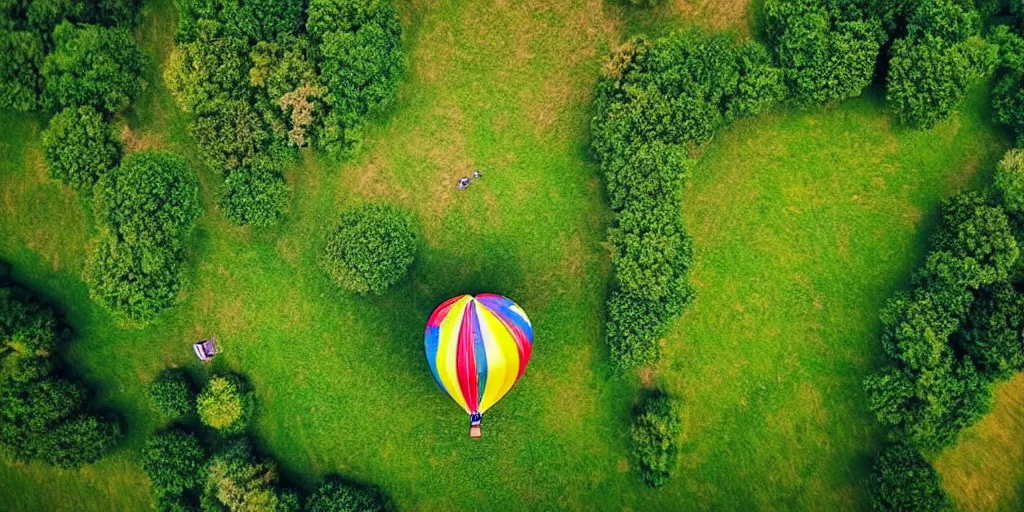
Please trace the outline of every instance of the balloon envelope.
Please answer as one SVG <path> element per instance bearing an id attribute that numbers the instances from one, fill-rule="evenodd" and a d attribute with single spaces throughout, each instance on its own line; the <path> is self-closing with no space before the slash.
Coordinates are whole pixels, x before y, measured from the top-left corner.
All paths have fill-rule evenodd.
<path id="1" fill-rule="evenodd" d="M 432 314 L 427 323 L 425 335 L 426 358 L 437 384 L 470 415 L 474 424 L 479 424 L 479 415 L 485 412 L 508 392 L 523 373 L 530 358 L 533 337 L 532 326 L 524 311 L 511 300 L 496 294 L 479 294 L 475 296 L 465 295 L 452 298 L 440 305 Z"/>

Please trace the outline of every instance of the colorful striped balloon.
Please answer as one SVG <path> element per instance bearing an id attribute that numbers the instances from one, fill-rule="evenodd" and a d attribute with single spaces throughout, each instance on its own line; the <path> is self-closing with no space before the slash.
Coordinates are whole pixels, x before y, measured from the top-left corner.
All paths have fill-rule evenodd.
<path id="1" fill-rule="evenodd" d="M 503 397 L 523 374 L 531 355 L 533 336 L 532 326 L 524 311 L 511 300 L 496 294 L 480 294 L 475 296 L 465 295 L 452 298 L 440 305 L 430 316 L 425 330 L 425 348 L 428 364 L 439 387 L 444 391 L 470 415 L 470 437 L 480 437 L 481 415 Z"/>

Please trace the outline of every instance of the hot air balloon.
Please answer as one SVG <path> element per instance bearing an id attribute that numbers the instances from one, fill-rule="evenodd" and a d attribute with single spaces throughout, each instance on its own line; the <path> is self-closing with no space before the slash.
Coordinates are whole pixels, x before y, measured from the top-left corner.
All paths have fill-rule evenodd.
<path id="1" fill-rule="evenodd" d="M 482 414 L 502 398 L 523 374 L 531 355 L 533 336 L 532 326 L 524 311 L 511 300 L 497 294 L 480 294 L 455 296 L 437 307 L 428 320 L 425 332 L 425 348 L 428 364 L 439 387 L 466 411 L 470 418 L 470 438 L 481 437 L 480 425 Z"/>

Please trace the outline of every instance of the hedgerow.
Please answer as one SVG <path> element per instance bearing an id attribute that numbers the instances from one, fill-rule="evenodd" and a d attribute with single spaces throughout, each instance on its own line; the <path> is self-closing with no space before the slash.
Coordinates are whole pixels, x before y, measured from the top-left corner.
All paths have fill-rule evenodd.
<path id="1" fill-rule="evenodd" d="M 204 160 L 214 169 L 224 172 L 225 184 L 221 204 L 227 218 L 239 224 L 267 226 L 282 217 L 287 206 L 287 187 L 280 171 L 297 148 L 312 145 L 332 153 L 345 154 L 355 149 L 366 117 L 391 106 L 405 65 L 401 45 L 401 24 L 391 2 L 374 0 L 312 0 L 304 10 L 304 3 L 281 0 L 184 0 L 176 2 L 179 18 L 175 47 L 164 78 L 180 107 L 194 115 L 189 127 Z"/>
<path id="2" fill-rule="evenodd" d="M 58 325 L 53 310 L 31 298 L 24 290 L 13 286 L 1 286 L 0 291 L 0 354 L 3 370 L 0 374 L 0 444 L 17 459 L 28 461 L 36 460 L 59 467 L 72 468 L 95 462 L 111 452 L 121 437 L 120 423 L 115 419 L 85 410 L 86 390 L 81 384 L 54 374 L 54 351 L 58 337 Z"/>
<path id="3" fill-rule="evenodd" d="M 668 325 L 690 302 L 694 293 L 686 278 L 692 259 L 691 241 L 682 223 L 679 205 L 682 189 L 691 162 L 689 154 L 711 138 L 715 130 L 729 120 L 758 113 L 772 106 L 783 97 L 782 71 L 772 66 L 767 51 L 754 41 L 738 43 L 728 36 L 688 32 L 652 41 L 641 38 L 630 41 L 609 61 L 598 87 L 596 114 L 592 121 L 592 147 L 603 171 L 606 191 L 617 218 L 607 236 L 612 248 L 614 286 L 607 304 L 606 336 L 616 367 L 627 369 L 657 362 L 660 352 L 659 339 Z"/>
<path id="4" fill-rule="evenodd" d="M 84 276 L 90 287 L 90 295 L 123 322 L 139 325 L 146 323 L 177 300 L 185 279 L 185 264 L 184 244 L 199 213 L 197 180 L 184 159 L 172 154 L 154 151 L 142 151 L 128 156 L 117 169 L 103 176 L 95 187 L 95 216 L 100 226 L 100 234 L 88 256 Z"/>

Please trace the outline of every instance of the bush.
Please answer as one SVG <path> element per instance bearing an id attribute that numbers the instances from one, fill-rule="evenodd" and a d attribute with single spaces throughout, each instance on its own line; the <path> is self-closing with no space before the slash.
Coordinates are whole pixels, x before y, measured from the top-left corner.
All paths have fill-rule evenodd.
<path id="1" fill-rule="evenodd" d="M 152 435 L 146 442 L 143 452 L 142 466 L 158 496 L 179 496 L 185 491 L 198 487 L 204 481 L 205 455 L 204 451 L 195 435 L 176 428 L 172 428 Z"/>
<path id="2" fill-rule="evenodd" d="M 320 118 L 318 147 L 331 152 L 350 151 L 358 141 L 363 119 L 370 113 L 386 109 L 395 101 L 398 84 L 404 74 L 404 57 L 401 45 L 401 24 L 396 10 L 391 2 L 359 0 L 311 0 L 308 10 L 307 28 L 314 41 L 322 82 L 327 88 L 326 102 L 332 110 Z"/>
<path id="3" fill-rule="evenodd" d="M 65 468 L 73 468 L 96 462 L 112 451 L 122 437 L 120 424 L 115 420 L 91 414 L 81 414 L 68 421 L 59 424 L 47 434 L 42 451 L 42 460 L 54 466 Z"/>
<path id="4" fill-rule="evenodd" d="M 1024 39 L 1012 32 L 1005 26 L 997 26 L 992 31 L 988 39 L 999 47 L 999 55 L 997 69 L 997 76 L 993 89 L 992 96 L 993 108 L 996 119 L 1013 130 L 1017 137 L 1018 146 L 1024 141 Z"/>
<path id="5" fill-rule="evenodd" d="M 49 358 L 54 351 L 57 340 L 57 322 L 52 310 L 28 297 L 25 291 L 17 287 L 3 286 L 0 291 L 0 356 L 3 371 L 0 375 L 0 380 L 7 378 L 22 382 L 42 377 L 50 373 Z"/>
<path id="6" fill-rule="evenodd" d="M 280 167 L 273 159 L 261 155 L 249 159 L 239 167 L 229 172 L 224 182 L 220 205 L 228 219 L 239 225 L 269 226 L 277 222 L 284 214 L 288 207 L 289 191 Z"/>
<path id="7" fill-rule="evenodd" d="M 1024 343 L 1021 338 L 1021 334 L 1024 330 L 1024 296 L 1007 283 L 997 283 L 979 291 L 968 320 L 959 339 L 961 349 L 973 363 L 982 377 L 990 381 L 1005 380 L 1024 370 Z"/>
<path id="8" fill-rule="evenodd" d="M 973 272 L 966 272 L 960 277 L 968 286 L 973 288 L 1007 279 L 1010 270 L 1019 257 L 1019 249 L 1010 227 L 1009 220 L 1001 207 L 989 205 L 986 197 L 978 193 L 963 193 L 944 201 L 942 208 L 942 226 L 933 243 L 936 251 L 947 251 L 976 268 Z"/>
<path id="9" fill-rule="evenodd" d="M 219 24 L 209 22 L 203 24 L 203 31 L 195 41 L 178 44 L 173 51 L 169 59 L 168 66 L 164 73 L 164 79 L 178 104 L 185 112 L 197 112 L 204 107 L 212 111 L 218 110 L 210 105 L 218 101 L 247 100 L 247 87 L 250 64 L 247 57 L 250 50 L 246 40 L 223 35 Z"/>
<path id="10" fill-rule="evenodd" d="M 185 371 L 181 369 L 164 369 L 148 387 L 148 395 L 153 406 L 163 415 L 172 418 L 187 415 L 195 412 L 195 403 L 196 395 Z"/>
<path id="11" fill-rule="evenodd" d="M 172 154 L 152 151 L 141 151 L 127 157 L 118 169 L 102 177 L 95 187 L 95 215 L 101 226 L 101 233 L 86 261 L 85 280 L 90 286 L 90 295 L 121 320 L 133 324 L 144 324 L 174 303 L 183 285 L 184 277 L 184 239 L 191 231 L 199 212 L 197 181 L 185 160 Z"/>
<path id="12" fill-rule="evenodd" d="M 943 511 L 951 509 L 950 501 L 941 487 L 941 477 L 928 461 L 913 447 L 903 444 L 895 444 L 885 448 L 874 465 L 874 472 L 871 479 L 871 491 L 874 508 L 878 512 Z"/>
<path id="13" fill-rule="evenodd" d="M 35 111 L 39 105 L 39 94 L 42 89 L 42 80 L 40 74 L 45 55 L 42 39 L 37 33 L 10 29 L 0 26 L 0 54 L 5 55 L 0 61 L 0 109 L 12 109 L 20 111 Z"/>
<path id="14" fill-rule="evenodd" d="M 138 48 L 132 35 L 127 29 L 87 25 L 76 26 L 64 21 L 54 31 L 55 50 L 46 57 L 42 69 L 44 84 L 42 95 L 44 106 L 52 109 L 83 106 L 91 106 L 109 112 L 119 112 L 128 106 L 142 89 L 141 73 L 144 63 L 144 56 Z"/>
<path id="15" fill-rule="evenodd" d="M 278 476 L 276 468 L 271 462 L 261 461 L 257 459 L 249 442 L 245 438 L 232 440 L 222 451 L 212 457 L 207 467 L 206 480 L 201 501 L 203 510 L 225 510 L 231 512 L 279 512 L 280 508 L 292 501 L 291 497 L 282 500 L 282 493 L 278 486 Z"/>
<path id="16" fill-rule="evenodd" d="M 43 133 L 43 145 L 44 157 L 50 176 L 74 188 L 79 192 L 89 196 L 98 179 L 116 166 L 120 157 L 120 146 L 113 133 L 110 125 L 104 121 L 102 115 L 93 108 L 88 106 L 65 109 L 51 119 L 49 126 Z"/>
<path id="17" fill-rule="evenodd" d="M 645 399 L 634 417 L 631 432 L 633 455 L 638 465 L 641 479 L 644 483 L 652 487 L 658 487 L 667 483 L 676 465 L 678 453 L 676 441 L 682 427 L 682 420 L 673 400 L 663 394 Z"/>
<path id="18" fill-rule="evenodd" d="M 834 103 L 858 95 L 871 82 L 878 54 L 886 36 L 880 21 L 873 15 L 848 9 L 844 12 L 840 7 L 841 3 L 825 2 L 818 0 L 766 0 L 764 7 L 766 32 L 778 65 L 783 68 L 786 82 L 793 101 L 801 105 Z"/>
<path id="19" fill-rule="evenodd" d="M 254 398 L 252 392 L 240 377 L 231 374 L 214 377 L 210 380 L 196 399 L 196 405 L 200 419 L 203 424 L 227 434 L 237 433 L 243 431 L 251 418 L 254 406 Z"/>
<path id="20" fill-rule="evenodd" d="M 1024 220 L 1024 150 L 1014 149 L 1007 152 L 997 166 L 994 178 L 994 188 L 1004 209 L 1011 215 L 1020 220 Z"/>
<path id="21" fill-rule="evenodd" d="M 887 99 L 902 122 L 916 128 L 929 128 L 950 116 L 961 103 L 969 87 L 991 72 L 997 59 L 997 49 L 979 37 L 980 22 L 975 11 L 953 0 L 928 0 L 920 4 L 908 27 L 908 35 L 896 41 L 892 46 L 889 73 L 887 79 Z"/>
<path id="22" fill-rule="evenodd" d="M 372 491 L 348 483 L 336 476 L 328 476 L 311 496 L 306 500 L 305 512 L 383 512 L 385 509 L 378 494 Z"/>
<path id="23" fill-rule="evenodd" d="M 381 294 L 405 277 L 415 257 L 417 240 L 408 215 L 392 206 L 384 204 L 367 204 L 349 209 L 341 213 L 337 226 L 328 234 L 319 259 L 320 266 L 343 288 L 359 294 Z"/>

